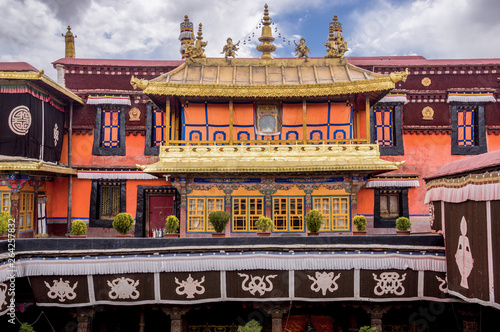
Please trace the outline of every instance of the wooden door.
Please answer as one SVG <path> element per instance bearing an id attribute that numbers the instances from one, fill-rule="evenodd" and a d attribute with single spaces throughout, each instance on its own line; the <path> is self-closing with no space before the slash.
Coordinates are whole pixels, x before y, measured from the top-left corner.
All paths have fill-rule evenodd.
<path id="1" fill-rule="evenodd" d="M 148 230 L 149 237 L 153 237 L 153 229 L 165 229 L 165 220 L 167 216 L 174 214 L 174 195 L 150 195 L 149 198 L 149 219 Z"/>

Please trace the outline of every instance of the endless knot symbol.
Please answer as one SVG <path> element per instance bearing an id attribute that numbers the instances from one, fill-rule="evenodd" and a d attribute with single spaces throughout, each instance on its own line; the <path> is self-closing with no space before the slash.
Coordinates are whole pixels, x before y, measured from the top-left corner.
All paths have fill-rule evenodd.
<path id="1" fill-rule="evenodd" d="M 28 107 L 22 105 L 14 108 L 11 112 L 9 116 L 8 123 L 11 130 L 16 134 L 21 136 L 27 134 L 31 125 L 32 120 L 30 112 Z"/>
<path id="2" fill-rule="evenodd" d="M 125 299 L 137 299 L 140 294 L 136 289 L 139 283 L 139 280 L 135 281 L 129 278 L 122 277 L 115 279 L 111 282 L 108 279 L 107 282 L 108 286 L 111 287 L 111 292 L 110 290 L 108 294 L 111 299 L 118 299 L 116 298 Z"/>
<path id="3" fill-rule="evenodd" d="M 78 284 L 78 281 L 71 287 L 68 280 L 63 281 L 61 277 L 59 281 L 53 279 L 53 285 L 51 286 L 44 280 L 45 285 L 49 288 L 49 292 L 47 294 L 49 298 L 54 299 L 58 297 L 59 302 L 65 302 L 66 299 L 71 300 L 76 299 L 76 294 L 74 291 Z"/>
<path id="4" fill-rule="evenodd" d="M 399 273 L 395 272 L 384 272 L 380 274 L 380 278 L 377 278 L 377 274 L 373 273 L 374 280 L 378 282 L 374 289 L 374 293 L 379 296 L 385 294 L 391 293 L 399 296 L 404 294 L 405 290 L 402 284 L 406 277 L 406 273 L 400 277 Z"/>

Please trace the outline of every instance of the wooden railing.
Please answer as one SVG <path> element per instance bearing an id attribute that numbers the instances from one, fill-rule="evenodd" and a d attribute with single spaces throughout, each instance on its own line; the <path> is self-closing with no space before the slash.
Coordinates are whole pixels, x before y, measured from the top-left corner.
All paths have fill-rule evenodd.
<path id="1" fill-rule="evenodd" d="M 168 141 L 163 144 L 165 146 L 171 146 L 192 145 L 196 146 L 207 145 L 273 145 L 279 144 L 286 145 L 293 145 L 312 144 L 310 145 L 327 144 L 335 145 L 342 144 L 368 144 L 367 139 L 332 139 L 324 140 L 318 139 L 320 140 L 306 140 L 304 144 L 304 140 L 235 140 L 231 141 L 227 140 L 198 141 L 176 140 L 172 140 Z"/>

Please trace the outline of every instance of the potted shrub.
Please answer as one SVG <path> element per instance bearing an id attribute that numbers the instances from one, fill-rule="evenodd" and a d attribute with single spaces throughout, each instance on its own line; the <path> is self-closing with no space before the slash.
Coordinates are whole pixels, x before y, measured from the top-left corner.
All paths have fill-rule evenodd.
<path id="1" fill-rule="evenodd" d="M 70 237 L 75 238 L 84 238 L 86 237 L 87 227 L 86 223 L 82 220 L 73 220 L 71 224 Z"/>
<path id="2" fill-rule="evenodd" d="M 165 231 L 166 231 L 165 236 L 167 238 L 174 238 L 179 237 L 178 231 L 180 223 L 179 224 L 179 220 L 175 215 L 171 215 L 166 218 Z"/>
<path id="3" fill-rule="evenodd" d="M 226 226 L 229 221 L 230 217 L 229 213 L 228 213 L 224 211 L 215 211 L 210 213 L 208 217 L 209 221 L 212 225 L 216 233 L 212 233 L 213 238 L 214 237 L 224 237 L 225 235 L 224 231 Z"/>
<path id="4" fill-rule="evenodd" d="M 119 233 L 116 237 L 130 237 L 133 235 L 131 234 L 127 234 L 132 228 L 132 227 L 134 220 L 132 216 L 128 213 L 120 213 L 115 216 L 115 217 L 112 224 L 113 228 Z"/>
<path id="5" fill-rule="evenodd" d="M 262 328 L 259 323 L 255 320 L 251 320 L 244 325 L 238 327 L 237 332 L 261 332 L 262 330 Z"/>
<path id="6" fill-rule="evenodd" d="M 273 223 L 271 219 L 261 215 L 255 223 L 256 228 L 257 227 L 259 231 L 257 234 L 259 236 L 270 236 L 273 225 Z"/>
<path id="7" fill-rule="evenodd" d="M 323 224 L 322 220 L 323 216 L 321 212 L 317 210 L 310 210 L 306 215 L 306 222 L 307 230 L 309 231 L 308 236 L 317 236 L 320 229 Z"/>
<path id="8" fill-rule="evenodd" d="M 366 235 L 366 229 L 365 231 L 367 224 L 366 217 L 363 215 L 356 215 L 353 219 L 353 223 L 356 228 L 356 231 L 353 231 L 353 235 Z"/>
<path id="9" fill-rule="evenodd" d="M 13 219 L 13 218 L 9 213 L 5 212 L 1 212 L 0 215 L 0 240 L 9 238 L 8 237 L 9 224 L 9 220 Z"/>
<path id="10" fill-rule="evenodd" d="M 364 326 L 359 329 L 359 332 L 377 332 L 377 328 L 376 327 Z"/>
<path id="11" fill-rule="evenodd" d="M 396 230 L 397 235 L 409 235 L 410 233 L 411 223 L 408 218 L 404 217 L 398 217 L 396 220 L 396 224 L 397 232 Z"/>

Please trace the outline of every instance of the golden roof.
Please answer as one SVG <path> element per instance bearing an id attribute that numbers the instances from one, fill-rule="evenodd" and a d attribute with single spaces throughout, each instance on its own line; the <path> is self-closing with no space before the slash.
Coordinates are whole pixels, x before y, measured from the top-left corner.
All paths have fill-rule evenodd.
<path id="1" fill-rule="evenodd" d="M 337 171 L 341 172 L 350 171 L 387 171 L 396 170 L 403 162 L 392 162 L 380 159 L 378 144 L 344 145 L 285 145 L 267 144 L 265 145 L 218 145 L 188 146 L 162 146 L 160 150 L 159 159 L 157 163 L 137 167 L 148 173 L 234 173 L 238 172 L 257 173 L 300 172 Z"/>
<path id="2" fill-rule="evenodd" d="M 47 76 L 45 75 L 43 69 L 38 72 L 34 71 L 4 71 L 0 70 L 0 81 L 4 79 L 10 81 L 14 80 L 19 81 L 27 81 L 31 83 L 38 88 L 44 90 L 44 92 L 55 96 L 61 104 L 65 104 L 68 99 L 75 101 L 83 105 L 85 104 L 84 100 L 69 90 L 55 82 Z"/>
<path id="3" fill-rule="evenodd" d="M 406 80 L 407 73 L 403 72 L 384 75 L 365 70 L 348 63 L 347 59 L 329 59 L 321 58 L 311 59 L 275 59 L 271 60 L 251 59 L 225 59 L 211 58 L 196 61 L 186 62 L 175 69 L 155 79 L 149 81 L 132 77 L 131 82 L 134 88 L 141 88 L 145 94 L 152 95 L 178 96 L 217 97 L 281 98 L 298 97 L 316 97 L 342 95 L 365 92 L 378 91 L 387 91 L 394 88 L 396 83 L 402 80 Z"/>
<path id="4" fill-rule="evenodd" d="M 12 160 L 7 160 L 3 161 L 0 161 L 0 171 L 6 171 L 13 172 L 11 171 L 30 172 L 49 173 L 60 174 L 73 175 L 77 175 L 77 170 L 68 167 L 53 165 L 39 161 Z"/>

